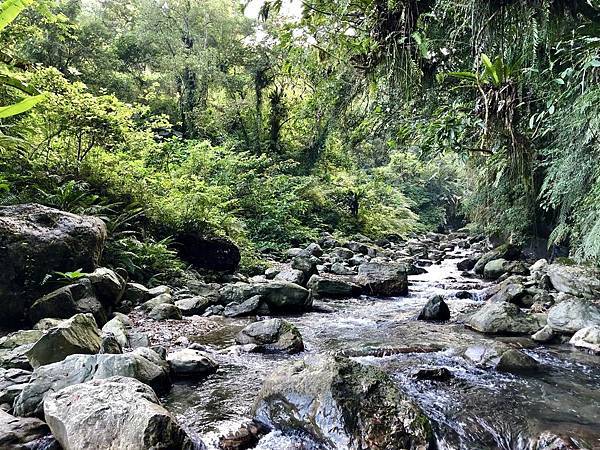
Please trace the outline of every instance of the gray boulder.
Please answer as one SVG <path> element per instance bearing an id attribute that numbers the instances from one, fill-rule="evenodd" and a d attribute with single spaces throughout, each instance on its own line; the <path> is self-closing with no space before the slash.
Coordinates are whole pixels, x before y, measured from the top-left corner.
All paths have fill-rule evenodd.
<path id="1" fill-rule="evenodd" d="M 317 275 L 313 275 L 306 286 L 312 291 L 313 295 L 319 298 L 329 298 L 348 297 L 360 293 L 360 287 L 347 281 L 331 278 L 324 277 Z"/>
<path id="2" fill-rule="evenodd" d="M 518 350 L 509 348 L 505 345 L 499 343 L 493 346 L 487 346 L 477 345 L 469 347 L 464 351 L 464 357 L 478 367 L 486 369 L 494 369 L 501 372 L 520 373 L 524 374 L 538 370 L 539 364 L 537 361 L 526 354 Z"/>
<path id="3" fill-rule="evenodd" d="M 573 297 L 568 297 L 548 310 L 548 324 L 554 332 L 565 334 L 572 334 L 583 328 L 591 326 L 600 326 L 600 305 L 589 300 Z"/>
<path id="4" fill-rule="evenodd" d="M 240 282 L 226 285 L 219 291 L 224 303 L 229 303 L 234 302 L 241 303 L 259 294 L 272 311 L 299 312 L 307 310 L 311 308 L 312 302 L 307 289 L 297 284 L 277 280 L 264 283 L 254 283 L 252 284 Z"/>
<path id="5" fill-rule="evenodd" d="M 32 375 L 30 371 L 12 368 L 10 369 L 4 369 L 0 368 L 0 404 L 8 404 L 12 405 L 14 400 L 20 393 L 29 381 Z"/>
<path id="6" fill-rule="evenodd" d="M 61 361 L 70 355 L 77 354 L 92 354 L 97 353 L 100 349 L 101 341 L 100 332 L 92 315 L 90 314 L 77 314 L 70 319 L 63 321 L 57 326 L 51 329 L 38 340 L 26 353 L 28 360 L 33 368 L 59 361 Z"/>
<path id="7" fill-rule="evenodd" d="M 185 349 L 168 354 L 166 359 L 169 364 L 172 373 L 176 376 L 189 377 L 189 376 L 200 377 L 206 376 L 217 371 L 219 365 L 207 353 L 191 349 Z"/>
<path id="8" fill-rule="evenodd" d="M 15 417 L 0 409 L 0 448 L 4 449 L 21 450 L 43 448 L 45 447 L 40 446 L 38 448 L 37 441 L 49 434 L 50 430 L 44 422 L 38 419 L 32 418 L 25 418 Z"/>
<path id="9" fill-rule="evenodd" d="M 0 298 L 2 298 L 2 307 L 0 311 L 0 324 L 12 326 L 17 322 L 23 319 L 28 308 L 34 300 L 45 294 L 41 283 L 46 274 L 54 271 L 65 272 L 81 269 L 85 272 L 92 272 L 98 264 L 106 237 L 106 227 L 99 218 L 75 215 L 37 204 L 24 204 L 20 205 L 0 207 L 0 268 Z"/>
<path id="10" fill-rule="evenodd" d="M 274 279 L 299 285 L 303 285 L 306 277 L 304 273 L 300 270 L 289 267 L 284 267 L 274 278 Z"/>
<path id="11" fill-rule="evenodd" d="M 120 276 L 113 271 L 107 268 L 99 268 L 87 275 L 86 279 L 89 279 L 97 297 L 103 305 L 107 305 L 114 306 L 118 304 L 123 296 L 126 288 L 126 283 Z"/>
<path id="12" fill-rule="evenodd" d="M 537 316 L 528 314 L 521 311 L 519 307 L 513 304 L 505 302 L 487 302 L 471 316 L 467 324 L 471 328 L 477 331 L 488 334 L 531 335 L 540 329 L 543 325 L 543 320 Z"/>
<path id="13" fill-rule="evenodd" d="M 271 353 L 297 353 L 303 351 L 304 347 L 301 335 L 297 328 L 291 323 L 281 319 L 277 318 L 255 322 L 247 326 L 237 334 L 235 340 L 237 344 L 242 345 L 252 344 L 260 346 L 260 352 Z"/>
<path id="14" fill-rule="evenodd" d="M 232 302 L 226 306 L 224 310 L 223 315 L 227 317 L 240 317 L 252 315 L 258 312 L 261 307 L 261 303 L 262 297 L 257 295 L 241 303 Z"/>
<path id="15" fill-rule="evenodd" d="M 597 299 L 600 298 L 600 270 L 576 265 L 552 264 L 546 267 L 546 272 L 552 285 L 557 291 L 576 296 L 593 298 Z"/>
<path id="16" fill-rule="evenodd" d="M 211 306 L 218 304 L 219 299 L 214 296 L 195 296 L 193 297 L 187 298 L 176 301 L 175 304 L 179 309 L 183 316 L 201 315 Z"/>
<path id="17" fill-rule="evenodd" d="M 151 298 L 149 291 L 149 289 L 142 285 L 137 283 L 130 282 L 126 284 L 125 293 L 124 291 L 123 300 L 129 302 L 133 305 L 137 305 L 143 303 Z"/>
<path id="18" fill-rule="evenodd" d="M 303 252 L 309 255 L 317 257 L 321 257 L 323 255 L 323 251 L 321 247 L 318 243 L 311 243 L 305 248 Z"/>
<path id="19" fill-rule="evenodd" d="M 69 286 L 65 286 L 54 291 L 36 300 L 30 308 L 28 314 L 31 323 L 36 323 L 45 318 L 52 318 L 67 319 L 73 316 L 79 312 Z"/>
<path id="20" fill-rule="evenodd" d="M 507 272 L 509 264 L 507 260 L 503 259 L 495 259 L 488 262 L 484 267 L 483 274 L 485 278 L 491 280 L 495 280 L 499 278 Z"/>
<path id="21" fill-rule="evenodd" d="M 26 353 L 42 336 L 43 332 L 36 330 L 21 330 L 8 334 L 0 339 L 0 367 L 7 369 L 14 368 L 28 370 L 32 369 L 31 365 L 28 360 Z"/>
<path id="22" fill-rule="evenodd" d="M 102 327 L 102 335 L 111 334 L 123 349 L 129 346 L 129 330 L 131 326 L 131 321 L 127 316 L 123 314 L 117 313 L 113 318 Z"/>
<path id="23" fill-rule="evenodd" d="M 162 303 L 157 305 L 150 311 L 148 315 L 151 319 L 159 321 L 172 319 L 173 320 L 182 320 L 182 314 L 178 307 L 172 304 L 166 303 Z"/>
<path id="24" fill-rule="evenodd" d="M 511 261 L 518 259 L 521 255 L 521 249 L 514 245 L 510 244 L 506 244 L 498 247 L 486 253 L 478 260 L 473 269 L 477 274 L 483 274 L 485 266 L 492 260 L 502 259 L 506 260 Z"/>
<path id="25" fill-rule="evenodd" d="M 586 349 L 591 351 L 595 353 L 600 353 L 600 326 L 596 325 L 583 328 L 576 332 L 570 340 L 569 343 L 574 346 L 580 348 Z"/>
<path id="26" fill-rule="evenodd" d="M 158 295 L 154 297 L 142 304 L 142 309 L 145 311 L 150 311 L 159 305 L 164 304 L 174 304 L 174 301 L 171 295 L 172 294 L 164 293 Z"/>
<path id="27" fill-rule="evenodd" d="M 428 448 L 432 441 L 431 425 L 425 415 L 399 391 L 394 382 L 381 370 L 371 366 L 365 366 L 346 358 L 326 356 L 316 356 L 285 365 L 274 372 L 264 383 L 253 410 L 256 419 L 272 428 L 288 433 L 299 433 L 308 435 L 317 442 L 319 448 L 390 450 Z"/>
<path id="28" fill-rule="evenodd" d="M 338 275 L 353 275 L 355 274 L 354 270 L 348 267 L 342 263 L 337 262 L 333 264 L 332 265 L 330 271 L 332 273 Z"/>
<path id="29" fill-rule="evenodd" d="M 44 416 L 53 434 L 64 450 L 76 450 L 90 448 L 112 450 L 180 449 L 191 450 L 195 447 L 191 439 L 177 423 L 174 417 L 162 407 L 154 391 L 149 387 L 135 379 L 122 377 L 113 377 L 108 379 L 90 381 L 65 388 L 58 392 L 49 394 L 44 401 Z"/>
<path id="30" fill-rule="evenodd" d="M 407 268 L 404 264 L 373 262 L 368 262 L 360 265 L 358 269 L 358 274 L 355 280 L 358 284 L 364 288 L 365 292 L 373 295 L 384 296 L 391 296 L 404 295 L 408 294 L 408 281 Z"/>
<path id="31" fill-rule="evenodd" d="M 342 247 L 336 247 L 330 251 L 330 256 L 332 260 L 337 261 L 346 261 L 350 259 L 354 256 L 354 252 L 352 250 Z"/>
<path id="32" fill-rule="evenodd" d="M 20 416 L 40 416 L 43 400 L 47 393 L 56 392 L 66 387 L 96 379 L 104 379 L 116 376 L 121 376 L 134 378 L 162 392 L 170 383 L 168 363 L 154 351 L 148 348 L 138 348 L 129 353 L 121 354 L 71 355 L 63 361 L 39 367 L 34 370 L 31 380 L 24 388 L 15 401 L 14 406 L 15 413 Z"/>

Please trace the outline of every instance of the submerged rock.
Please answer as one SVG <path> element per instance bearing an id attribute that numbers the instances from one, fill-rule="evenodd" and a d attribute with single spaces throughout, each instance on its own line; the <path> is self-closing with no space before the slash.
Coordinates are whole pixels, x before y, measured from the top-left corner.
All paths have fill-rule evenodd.
<path id="1" fill-rule="evenodd" d="M 276 318 L 252 323 L 239 332 L 235 339 L 237 344 L 241 345 L 254 344 L 259 346 L 262 352 L 273 353 L 271 352 L 297 353 L 303 351 L 304 347 L 300 333 L 294 325 L 284 320 Z"/>
<path id="2" fill-rule="evenodd" d="M 68 357 L 63 361 L 39 367 L 33 373 L 32 378 L 15 401 L 14 405 L 15 413 L 21 416 L 29 416 L 40 415 L 43 399 L 47 393 L 58 391 L 63 388 L 95 379 L 103 379 L 115 376 L 121 376 L 134 378 L 158 390 L 163 390 L 170 384 L 168 363 L 158 354 L 149 348 L 139 348 L 129 353 L 123 354 L 73 355 Z"/>
<path id="3" fill-rule="evenodd" d="M 56 393 L 49 394 L 44 401 L 44 415 L 52 433 L 65 450 L 76 450 L 92 448 L 110 450 L 126 449 L 131 450 L 164 449 L 193 450 L 195 446 L 190 438 L 167 410 L 162 407 L 154 391 L 148 386 L 132 378 L 120 377 L 112 377 L 107 379 L 91 381 L 65 388 Z"/>
<path id="4" fill-rule="evenodd" d="M 446 321 L 450 319 L 450 311 L 442 296 L 436 295 L 429 300 L 423 308 L 418 316 L 418 320 L 435 321 Z"/>
<path id="5" fill-rule="evenodd" d="M 513 304 L 505 302 L 487 302 L 471 316 L 467 324 L 471 328 L 482 333 L 497 334 L 511 334 L 515 335 L 526 334 L 530 335 L 540 329 L 543 325 L 542 320 L 536 316 L 522 312 L 519 307 Z"/>
<path id="6" fill-rule="evenodd" d="M 344 357 L 315 356 L 283 366 L 271 375 L 264 383 L 253 410 L 257 420 L 285 433 L 305 433 L 312 437 L 322 448 L 387 450 L 427 448 L 433 438 L 430 423 L 423 413 L 400 392 L 393 381 L 382 371 L 374 367 L 362 365 Z"/>
<path id="7" fill-rule="evenodd" d="M 373 295 L 384 296 L 406 295 L 408 292 L 408 284 L 407 267 L 403 264 L 370 262 L 361 264 L 358 270 L 358 274 L 355 281 L 365 289 L 365 293 L 369 293 Z"/>
<path id="8" fill-rule="evenodd" d="M 0 297 L 2 301 L 0 312 L 0 324 L 12 326 L 24 318 L 26 311 L 33 301 L 45 294 L 41 284 L 46 274 L 53 272 L 66 272 L 80 269 L 84 272 L 92 272 L 98 264 L 106 237 L 106 227 L 100 219 L 93 217 L 76 215 L 37 204 L 24 204 L 20 205 L 0 207 L 0 268 Z"/>
<path id="9" fill-rule="evenodd" d="M 525 373 L 538 370 L 539 364 L 535 359 L 520 351 L 515 349 L 510 349 L 502 353 L 499 360 L 496 365 L 496 370 L 502 372 L 521 373 Z"/>

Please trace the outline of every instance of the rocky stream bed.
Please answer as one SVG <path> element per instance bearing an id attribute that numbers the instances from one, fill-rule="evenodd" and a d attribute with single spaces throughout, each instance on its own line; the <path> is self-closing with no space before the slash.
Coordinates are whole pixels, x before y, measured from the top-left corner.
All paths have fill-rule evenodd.
<path id="1" fill-rule="evenodd" d="M 330 234 L 304 248 L 292 249 L 261 275 L 249 278 L 237 273 L 216 284 L 190 273 L 168 286 L 147 287 L 126 281 L 126 273 L 96 267 L 105 232 L 102 222 L 33 205 L 0 212 L 0 261 L 8 268 L 0 278 L 0 293 L 6 306 L 0 318 L 6 327 L 0 342 L 0 448 L 59 449 L 181 448 L 290 450 L 295 449 L 600 449 L 600 279 L 595 269 L 537 260 L 511 244 L 491 249 L 486 239 L 461 232 L 415 236 L 408 240 L 371 241 L 361 236 L 350 242 L 339 242 Z M 90 274 L 44 293 L 35 274 L 51 267 L 60 272 L 72 265 L 75 251 L 78 263 Z M 9 330 L 11 324 L 22 323 L 19 331 Z"/>

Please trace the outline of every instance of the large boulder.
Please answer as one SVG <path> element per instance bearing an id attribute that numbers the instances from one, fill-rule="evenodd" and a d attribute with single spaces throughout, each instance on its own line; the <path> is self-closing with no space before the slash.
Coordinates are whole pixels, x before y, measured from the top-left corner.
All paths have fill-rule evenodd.
<path id="1" fill-rule="evenodd" d="M 115 450 L 177 449 L 186 450 L 195 448 L 194 443 L 169 412 L 162 407 L 154 391 L 148 386 L 132 378 L 120 377 L 114 377 L 103 380 L 95 380 L 69 387 L 48 395 L 44 402 L 44 416 L 53 434 L 64 450 L 96 449 Z"/>
<path id="2" fill-rule="evenodd" d="M 519 247 L 512 244 L 505 244 L 494 249 L 486 253 L 478 260 L 473 269 L 477 274 L 483 274 L 485 266 L 491 261 L 501 259 L 512 261 L 518 259 L 521 255 L 521 250 Z"/>
<path id="3" fill-rule="evenodd" d="M 252 344 L 258 346 L 258 351 L 269 353 L 297 353 L 303 351 L 304 347 L 301 335 L 297 328 L 291 323 L 281 319 L 277 318 L 255 322 L 247 326 L 239 332 L 235 339 L 237 344 L 244 345 Z"/>
<path id="4" fill-rule="evenodd" d="M 30 308 L 28 315 L 31 323 L 36 323 L 45 318 L 54 318 L 67 319 L 73 316 L 79 312 L 71 291 L 70 286 L 65 286 L 54 291 L 36 300 Z"/>
<path id="5" fill-rule="evenodd" d="M 85 272 L 92 272 L 99 262 L 106 237 L 106 228 L 103 222 L 97 218 L 72 214 L 36 204 L 24 204 L 14 206 L 0 207 L 0 267 L 0 296 L 2 303 L 0 310 L 0 324 L 14 326 L 15 322 L 23 319 L 27 309 L 35 299 L 45 294 L 41 282 L 47 274 L 55 271 L 66 272 L 81 269 Z"/>
<path id="6" fill-rule="evenodd" d="M 548 310 L 548 317 L 547 322 L 554 332 L 565 334 L 572 334 L 583 328 L 591 326 L 600 326 L 600 304 L 582 298 L 572 297 L 568 297 Z"/>
<path id="7" fill-rule="evenodd" d="M 226 285 L 220 290 L 220 294 L 224 303 L 228 304 L 232 302 L 241 303 L 257 295 L 261 296 L 263 301 L 267 304 L 272 311 L 298 312 L 310 309 L 313 304 L 307 289 L 296 284 L 283 281 L 274 280 L 264 283 L 244 283 L 240 282 Z"/>
<path id="8" fill-rule="evenodd" d="M 404 295 L 408 294 L 408 283 L 407 268 L 404 264 L 390 263 L 368 262 L 360 265 L 358 269 L 358 274 L 355 280 L 359 285 L 363 287 L 366 293 L 379 296 L 389 296 Z"/>
<path id="9" fill-rule="evenodd" d="M 308 282 L 307 286 L 312 292 L 315 297 L 322 298 L 329 298 L 348 297 L 360 294 L 361 289 L 359 286 L 344 280 L 317 275 L 313 275 Z"/>
<path id="10" fill-rule="evenodd" d="M 240 250 L 234 243 L 229 240 L 224 238 L 210 237 L 200 235 L 199 233 L 192 232 L 190 233 L 183 233 L 175 237 L 174 242 L 177 248 L 179 256 L 185 261 L 189 262 L 198 268 L 223 272 L 233 272 L 238 268 L 241 258 Z"/>
<path id="11" fill-rule="evenodd" d="M 546 267 L 546 272 L 552 285 L 557 291 L 572 295 L 581 297 L 600 298 L 600 271 L 587 267 L 575 265 L 553 264 Z"/>
<path id="12" fill-rule="evenodd" d="M 0 409 L 0 448 L 5 449 L 21 450 L 32 449 L 45 448 L 47 447 L 37 445 L 39 440 L 48 435 L 50 431 L 47 425 L 41 420 L 34 418 L 23 418 L 15 417 Z"/>
<path id="13" fill-rule="evenodd" d="M 51 329 L 40 338 L 27 352 L 27 357 L 30 363 L 33 368 L 59 361 L 61 361 L 70 355 L 77 354 L 92 354 L 97 353 L 100 349 L 101 341 L 100 332 L 92 315 L 88 314 L 77 314 L 70 319 L 62 322 L 56 327 Z"/>
<path id="14" fill-rule="evenodd" d="M 324 356 L 313 356 L 281 367 L 264 382 L 253 410 L 256 420 L 285 433 L 300 433 L 309 435 L 322 448 L 389 450 L 428 448 L 432 438 L 430 423 L 423 413 L 400 392 L 393 381 L 382 371 L 374 367 L 362 365 L 347 358 Z"/>
<path id="15" fill-rule="evenodd" d="M 170 385 L 169 367 L 166 361 L 156 352 L 148 348 L 138 348 L 129 353 L 123 354 L 74 355 L 68 357 L 63 361 L 39 367 L 34 371 L 31 379 L 16 399 L 14 405 L 15 413 L 20 416 L 40 416 L 43 400 L 47 393 L 56 392 L 66 387 L 96 379 L 105 379 L 114 376 L 121 376 L 134 378 L 160 391 L 164 390 Z"/>
<path id="16" fill-rule="evenodd" d="M 488 334 L 527 335 L 531 335 L 540 329 L 544 325 L 542 319 L 537 316 L 524 313 L 519 307 L 513 304 L 505 302 L 487 302 L 483 306 L 472 315 L 468 321 L 467 325 L 471 328 L 477 331 Z"/>
<path id="17" fill-rule="evenodd" d="M 573 346 L 589 350 L 595 353 L 600 353 L 600 326 L 596 325 L 597 326 L 592 326 L 583 328 L 576 332 L 573 336 L 569 342 Z"/>

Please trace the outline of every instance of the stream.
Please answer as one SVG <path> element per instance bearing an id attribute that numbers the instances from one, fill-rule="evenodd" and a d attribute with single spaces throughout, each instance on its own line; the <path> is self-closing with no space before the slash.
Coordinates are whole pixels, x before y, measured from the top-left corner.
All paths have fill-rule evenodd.
<path id="1" fill-rule="evenodd" d="M 538 347 L 528 338 L 493 338 L 470 331 L 460 323 L 460 316 L 482 304 L 477 295 L 488 285 L 479 279 L 463 277 L 456 267 L 457 260 L 465 256 L 465 251 L 457 250 L 440 264 L 427 267 L 428 273 L 410 277 L 410 294 L 406 297 L 380 299 L 365 297 L 315 303 L 332 312 L 314 312 L 285 318 L 297 326 L 302 333 L 307 353 L 334 353 L 346 350 L 367 354 L 369 349 L 435 345 L 443 350 L 424 353 L 406 353 L 380 357 L 362 356 L 354 358 L 359 362 L 378 366 L 387 372 L 405 393 L 419 405 L 433 422 L 439 449 L 532 449 L 537 438 L 546 431 L 571 437 L 576 445 L 582 438 L 594 448 L 600 448 L 600 362 L 598 358 L 562 345 Z M 262 382 L 279 365 L 303 356 L 248 354 L 225 350 L 235 344 L 234 335 L 252 320 L 216 317 L 220 327 L 201 336 L 189 336 L 190 340 L 217 351 L 216 357 L 221 367 L 216 374 L 197 382 L 177 382 L 163 400 L 164 404 L 192 434 L 202 439 L 209 449 L 217 449 L 219 436 L 236 429 L 246 420 Z M 513 375 L 479 368 L 459 355 L 455 349 L 493 344 L 500 341 L 521 348 L 541 364 L 541 370 L 531 375 Z M 445 294 L 453 319 L 447 323 L 431 323 L 414 320 L 422 306 L 434 294 Z M 258 449 L 278 450 L 312 448 L 294 437 L 272 432 L 260 441 Z M 449 381 L 416 380 L 412 373 L 418 368 L 445 367 L 454 375 Z M 463 290 L 471 291 L 473 299 L 462 300 L 455 297 L 455 292 Z"/>

